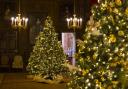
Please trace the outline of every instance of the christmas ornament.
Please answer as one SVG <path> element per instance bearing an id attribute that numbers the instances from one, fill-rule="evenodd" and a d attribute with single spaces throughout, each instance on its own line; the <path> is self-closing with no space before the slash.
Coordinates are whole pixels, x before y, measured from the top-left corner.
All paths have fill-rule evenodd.
<path id="1" fill-rule="evenodd" d="M 90 16 L 90 19 L 87 24 L 89 25 L 93 25 L 94 23 L 93 16 L 94 15 Z"/>
<path id="2" fill-rule="evenodd" d="M 82 59 L 81 57 L 80 62 L 83 62 L 83 58 Z"/>
<path id="3" fill-rule="evenodd" d="M 120 13 L 118 12 L 120 11 L 116 8 L 114 8 L 113 12 L 116 14 Z"/>
<path id="4" fill-rule="evenodd" d="M 110 66 L 112 67 L 116 67 L 117 65 L 117 63 L 111 63 Z"/>
<path id="5" fill-rule="evenodd" d="M 116 36 L 115 38 L 114 34 L 111 34 L 109 37 L 109 42 L 112 43 L 116 42 Z"/>
<path id="6" fill-rule="evenodd" d="M 92 31 L 91 34 L 96 36 L 103 35 L 98 31 L 100 30 L 98 30 L 94 28 L 95 30 Z"/>
<path id="7" fill-rule="evenodd" d="M 100 25 L 100 22 L 96 22 L 95 25 L 97 27 L 101 26 Z"/>
<path id="8" fill-rule="evenodd" d="M 93 58 L 95 61 L 98 55 L 96 52 L 93 56 Z"/>
<path id="9" fill-rule="evenodd" d="M 93 16 L 94 15 L 90 16 L 90 19 L 87 24 L 89 25 L 88 30 L 92 32 L 91 33 L 92 35 L 96 35 L 97 36 L 102 34 L 96 29 L 100 26 L 100 21 L 96 22 L 93 20 Z"/>
<path id="10" fill-rule="evenodd" d="M 96 79 L 94 80 L 97 85 L 99 83 L 98 79 Z"/>
<path id="11" fill-rule="evenodd" d="M 112 81 L 113 84 L 116 85 L 120 82 L 117 81 Z"/>
<path id="12" fill-rule="evenodd" d="M 118 35 L 120 36 L 124 36 L 124 32 L 122 31 L 118 31 Z"/>
<path id="13" fill-rule="evenodd" d="M 109 5 L 108 8 L 109 12 L 112 12 L 112 9 Z"/>
<path id="14" fill-rule="evenodd" d="M 125 14 L 128 15 L 128 6 L 125 10 Z"/>
<path id="15" fill-rule="evenodd" d="M 110 4 L 110 7 L 114 7 L 115 5 L 115 3 L 114 2 L 110 2 L 109 6 Z"/>
<path id="16" fill-rule="evenodd" d="M 103 77 L 100 78 L 102 79 L 100 80 L 105 81 L 105 78 Z"/>
<path id="17" fill-rule="evenodd" d="M 112 22 L 114 25 L 115 23 L 114 19 L 112 15 L 110 15 L 109 18 Z M 112 26 L 108 26 L 110 27 Z M 109 29 L 110 29 L 111 28 L 109 28 Z"/>
<path id="18" fill-rule="evenodd" d="M 86 70 L 83 70 L 82 73 L 83 77 L 84 76 L 90 71 Z"/>
<path id="19" fill-rule="evenodd" d="M 122 1 L 120 0 L 115 0 L 116 5 L 121 6 L 122 5 Z"/>

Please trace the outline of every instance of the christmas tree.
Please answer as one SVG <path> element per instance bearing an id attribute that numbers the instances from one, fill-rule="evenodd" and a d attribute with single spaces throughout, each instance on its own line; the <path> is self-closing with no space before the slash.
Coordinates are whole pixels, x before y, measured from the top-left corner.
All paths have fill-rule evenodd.
<path id="1" fill-rule="evenodd" d="M 126 89 L 125 84 L 127 76 L 125 76 L 127 72 L 127 68 L 126 68 L 128 61 L 127 63 L 128 57 L 128 8 L 128 0 L 122 0 L 124 1 L 118 0 L 100 0 L 97 5 L 93 6 L 91 10 L 92 14 L 92 15 L 86 26 L 85 33 L 83 36 L 83 39 L 79 41 L 78 48 L 78 52 L 76 55 L 77 62 L 76 66 L 80 69 L 75 71 L 71 72 L 72 80 L 68 84 L 69 89 Z"/>
<path id="2" fill-rule="evenodd" d="M 39 75 L 43 77 L 41 78 L 44 78 L 54 80 L 57 76 L 58 75 L 62 75 L 65 71 L 65 67 L 62 65 L 64 64 L 66 60 L 66 56 L 63 51 L 63 49 L 60 42 L 58 41 L 57 34 L 55 31 L 53 24 L 53 20 L 52 22 L 51 17 L 48 16 L 45 22 L 44 29 L 43 31 L 39 33 L 38 37 L 36 38 L 36 42 L 32 52 L 28 61 L 27 69 L 30 73 L 34 75 Z"/>

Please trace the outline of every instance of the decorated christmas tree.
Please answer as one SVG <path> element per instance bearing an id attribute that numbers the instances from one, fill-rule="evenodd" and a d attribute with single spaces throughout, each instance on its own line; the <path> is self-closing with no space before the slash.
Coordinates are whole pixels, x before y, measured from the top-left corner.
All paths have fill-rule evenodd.
<path id="1" fill-rule="evenodd" d="M 78 48 L 78 52 L 76 55 L 77 62 L 76 66 L 77 66 L 79 70 L 74 71 L 71 73 L 72 79 L 67 85 L 68 85 L 69 89 L 127 89 L 125 83 L 126 85 L 127 74 L 128 46 L 128 0 L 99 0 L 98 5 L 93 6 L 91 10 L 92 14 L 92 15 L 86 26 L 85 33 L 83 36 L 83 39 L 79 41 Z"/>
<path id="2" fill-rule="evenodd" d="M 41 76 L 43 78 L 52 80 L 57 79 L 55 78 L 59 75 L 63 75 L 61 74 L 65 73 L 65 67 L 62 65 L 64 64 L 66 60 L 66 56 L 63 51 L 63 49 L 60 42 L 58 40 L 57 33 L 55 31 L 53 24 L 53 22 L 49 16 L 48 16 L 45 22 L 44 29 L 43 31 L 39 33 L 38 37 L 36 39 L 35 45 L 28 61 L 27 70 L 28 72 L 29 70 L 30 74 L 37 75 Z"/>

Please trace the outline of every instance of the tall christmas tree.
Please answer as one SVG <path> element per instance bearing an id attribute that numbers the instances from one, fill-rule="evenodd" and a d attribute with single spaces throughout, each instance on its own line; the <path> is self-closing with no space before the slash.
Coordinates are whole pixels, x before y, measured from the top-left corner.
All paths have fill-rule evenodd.
<path id="1" fill-rule="evenodd" d="M 32 52 L 28 61 L 27 69 L 31 74 L 36 75 L 41 75 L 43 77 L 48 78 L 54 80 L 57 76 L 57 75 L 61 74 L 59 75 L 63 74 L 64 71 L 65 73 L 65 67 L 62 65 L 64 64 L 66 60 L 66 56 L 63 51 L 63 49 L 60 42 L 58 41 L 57 32 L 56 34 L 53 24 L 53 20 L 52 22 L 51 17 L 48 16 L 45 22 L 44 29 L 43 31 L 39 33 L 38 37 L 36 38 L 36 42 Z"/>
<path id="2" fill-rule="evenodd" d="M 92 14 L 89 21 L 88 21 L 83 38 L 83 40 L 79 43 L 78 47 L 79 47 L 78 53 L 76 54 L 77 64 L 76 64 L 79 69 L 79 71 L 73 71 L 73 73 L 71 73 L 72 79 L 72 81 L 68 83 L 68 85 L 69 89 L 127 89 L 125 86 L 126 73 L 127 69 L 126 67 L 128 58 L 128 9 L 128 0 L 122 0 L 124 1 L 118 0 L 99 0 L 99 1 L 98 5 L 93 6 L 91 10 Z"/>

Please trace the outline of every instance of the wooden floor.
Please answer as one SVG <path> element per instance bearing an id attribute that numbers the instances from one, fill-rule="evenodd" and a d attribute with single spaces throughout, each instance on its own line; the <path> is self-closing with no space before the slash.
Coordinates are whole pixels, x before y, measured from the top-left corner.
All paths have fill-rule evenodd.
<path id="1" fill-rule="evenodd" d="M 66 86 L 66 84 L 65 83 L 57 84 L 50 84 L 38 83 L 31 80 L 33 79 L 28 79 L 26 76 L 28 75 L 24 73 L 0 73 L 0 89 L 67 89 Z"/>

